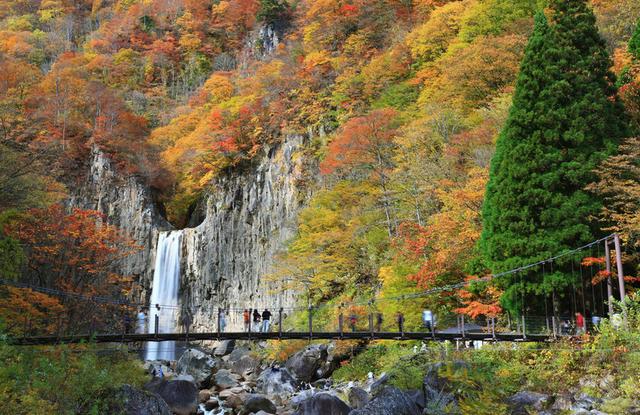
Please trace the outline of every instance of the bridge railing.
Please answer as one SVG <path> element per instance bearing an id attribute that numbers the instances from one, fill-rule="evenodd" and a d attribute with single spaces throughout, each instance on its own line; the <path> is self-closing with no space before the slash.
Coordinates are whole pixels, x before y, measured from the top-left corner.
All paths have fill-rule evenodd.
<path id="1" fill-rule="evenodd" d="M 404 333 L 413 333 L 415 337 L 427 339 L 445 336 L 459 338 L 473 336 L 489 340 L 506 335 L 525 339 L 529 336 L 544 336 L 551 338 L 580 334 L 596 328 L 588 320 L 584 327 L 579 327 L 571 316 L 535 316 L 529 315 L 512 318 L 506 315 L 471 317 L 453 313 L 435 314 L 434 320 L 416 324 L 418 317 L 374 310 L 358 314 L 337 308 L 333 313 L 322 313 L 318 310 L 301 308 L 270 309 L 271 315 L 268 325 L 263 322 L 261 309 L 259 321 L 251 313 L 250 324 L 244 326 L 244 310 L 220 310 L 207 325 L 195 331 L 189 319 L 175 322 L 175 333 L 195 335 L 201 333 L 212 333 L 223 339 L 226 333 L 246 333 L 245 337 L 261 337 L 256 333 L 270 332 L 272 338 L 285 337 L 294 332 L 298 337 L 311 338 L 320 334 L 331 334 L 335 337 L 346 337 L 355 332 L 361 337 L 377 338 L 380 333 L 395 333 L 395 337 L 402 338 Z M 138 319 L 135 310 L 129 307 L 122 307 L 111 310 L 109 316 L 99 313 L 70 314 L 66 312 L 22 317 L 7 325 L 10 337 L 16 338 L 84 336 L 103 335 L 155 334 L 149 321 Z M 411 317 L 411 324 L 406 324 L 407 317 Z M 230 321 L 236 322 L 232 327 Z M 239 328 L 238 321 L 243 323 Z"/>

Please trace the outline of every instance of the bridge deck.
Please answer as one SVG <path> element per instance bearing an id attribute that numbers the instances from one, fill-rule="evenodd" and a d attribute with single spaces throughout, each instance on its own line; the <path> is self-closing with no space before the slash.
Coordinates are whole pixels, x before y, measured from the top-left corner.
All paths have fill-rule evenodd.
<path id="1" fill-rule="evenodd" d="M 107 334 L 60 336 L 49 336 L 27 337 L 8 339 L 12 345 L 47 345 L 80 343 L 85 342 L 108 343 L 126 343 L 162 341 L 240 340 L 258 341 L 263 340 L 321 339 L 368 340 L 378 339 L 391 340 L 417 340 L 436 341 L 475 340 L 505 342 L 538 342 L 551 341 L 552 337 L 545 335 L 525 335 L 514 333 L 496 333 L 494 338 L 490 333 L 465 333 L 464 337 L 461 333 L 444 333 L 406 332 L 402 334 L 395 332 L 378 332 L 374 333 L 366 332 L 321 332 L 317 333 L 301 332 L 279 332 L 261 333 L 233 332 L 218 333 L 214 332 L 207 333 L 169 333 L 149 334 Z"/>

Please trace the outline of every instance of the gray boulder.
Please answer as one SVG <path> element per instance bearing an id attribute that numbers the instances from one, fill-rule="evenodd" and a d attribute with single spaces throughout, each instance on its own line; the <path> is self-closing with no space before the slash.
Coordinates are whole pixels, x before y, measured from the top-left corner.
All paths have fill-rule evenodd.
<path id="1" fill-rule="evenodd" d="M 176 363 L 176 373 L 179 375 L 188 375 L 192 376 L 196 384 L 201 388 L 209 387 L 212 374 L 214 372 L 219 368 L 220 363 L 209 354 L 199 349 L 192 348 L 185 351 Z"/>
<path id="2" fill-rule="evenodd" d="M 163 379 L 155 379 L 145 386 L 145 389 L 160 396 L 166 403 L 172 412 L 179 415 L 189 415 L 197 411 L 198 405 L 198 389 L 193 382 L 182 380 L 173 380 L 167 381 Z"/>
<path id="3" fill-rule="evenodd" d="M 220 389 L 226 389 L 233 388 L 239 386 L 239 383 L 230 371 L 225 369 L 220 369 L 213 377 L 213 383 Z"/>
<path id="4" fill-rule="evenodd" d="M 389 386 L 381 390 L 378 395 L 361 409 L 356 409 L 350 412 L 349 415 L 421 415 L 422 411 L 418 408 L 411 398 L 397 388 Z"/>
<path id="5" fill-rule="evenodd" d="M 236 342 L 235 340 L 224 340 L 220 342 L 216 348 L 213 353 L 216 356 L 225 356 L 233 352 Z"/>
<path id="6" fill-rule="evenodd" d="M 350 407 L 338 398 L 328 393 L 318 393 L 300 403 L 294 415 L 348 415 L 352 411 Z"/>
<path id="7" fill-rule="evenodd" d="M 535 411 L 539 412 L 546 408 L 550 403 L 550 399 L 548 395 L 526 391 L 521 391 L 510 397 L 507 401 L 510 407 L 511 415 L 527 415 L 530 413 L 530 409 L 534 409 Z"/>
<path id="8" fill-rule="evenodd" d="M 256 383 L 257 390 L 264 394 L 271 396 L 276 395 L 291 395 L 295 393 L 297 389 L 298 383 L 288 369 L 284 368 L 271 367 L 263 371 L 259 376 Z"/>
<path id="9" fill-rule="evenodd" d="M 593 397 L 586 394 L 581 394 L 575 398 L 575 401 L 571 408 L 571 410 L 575 412 L 581 411 L 590 411 L 594 409 L 598 405 L 603 401 L 598 398 Z"/>
<path id="10" fill-rule="evenodd" d="M 329 371 L 324 368 L 329 358 L 329 355 L 327 345 L 312 345 L 307 347 L 289 358 L 285 365 L 297 379 L 303 382 L 311 382 L 320 378 L 328 376 Z"/>
<path id="11" fill-rule="evenodd" d="M 249 374 L 253 373 L 256 371 L 260 364 L 259 360 L 255 359 L 255 358 L 248 354 L 243 356 L 239 359 L 230 363 L 230 370 L 234 373 L 242 375 L 245 377 Z"/>
<path id="12" fill-rule="evenodd" d="M 374 395 L 378 394 L 381 391 L 386 387 L 390 379 L 389 375 L 385 373 L 382 373 L 380 377 L 378 379 L 374 380 L 371 384 L 369 388 L 371 394 Z"/>
<path id="13" fill-rule="evenodd" d="M 360 409 L 366 406 L 366 405 L 370 400 L 369 394 L 363 389 L 358 387 L 354 387 L 350 388 L 348 392 L 348 396 L 349 404 L 352 408 L 356 409 Z"/>
<path id="14" fill-rule="evenodd" d="M 260 411 L 264 411 L 270 414 L 276 414 L 277 410 L 275 404 L 264 395 L 254 394 L 248 394 L 243 403 L 243 413 L 255 413 Z"/>
<path id="15" fill-rule="evenodd" d="M 250 350 L 244 347 L 237 347 L 239 348 L 234 348 L 228 355 L 224 356 L 224 360 L 230 365 L 239 360 L 244 356 L 245 356 L 250 354 Z"/>
<path id="16" fill-rule="evenodd" d="M 103 399 L 109 404 L 106 413 L 129 415 L 171 415 L 170 409 L 166 402 L 158 395 L 147 391 L 137 389 L 129 385 L 124 385 L 119 388 L 107 391 Z"/>
<path id="17" fill-rule="evenodd" d="M 417 405 L 419 409 L 423 410 L 426 407 L 426 403 L 425 394 L 423 390 L 412 390 L 405 392 L 408 397 L 412 399 L 413 402 Z"/>

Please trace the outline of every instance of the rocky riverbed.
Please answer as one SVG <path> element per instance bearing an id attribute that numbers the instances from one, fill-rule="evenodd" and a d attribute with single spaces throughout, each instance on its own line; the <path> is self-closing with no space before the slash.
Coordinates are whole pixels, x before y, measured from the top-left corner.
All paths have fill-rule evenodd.
<path id="1" fill-rule="evenodd" d="M 435 363 L 424 376 L 422 390 L 403 391 L 391 385 L 386 374 L 370 375 L 366 381 L 332 382 L 331 375 L 345 357 L 336 355 L 334 344 L 310 345 L 292 356 L 282 366 L 262 359 L 259 349 L 264 345 L 226 341 L 220 343 L 215 349 L 191 348 L 184 352 L 177 362 L 159 361 L 147 361 L 144 366 L 153 377 L 142 391 L 126 386 L 114 392 L 115 411 L 129 415 L 190 415 L 194 414 L 217 415 L 407 415 L 458 413 L 455 392 L 439 374 L 441 365 Z M 512 396 L 507 402 L 510 413 L 518 415 L 537 414 L 549 415 L 570 414 L 576 415 L 603 414 L 596 409 L 599 403 L 598 399 L 582 394 L 566 392 L 555 396 L 523 391 Z M 459 362 L 460 367 L 464 368 L 465 362 Z"/>

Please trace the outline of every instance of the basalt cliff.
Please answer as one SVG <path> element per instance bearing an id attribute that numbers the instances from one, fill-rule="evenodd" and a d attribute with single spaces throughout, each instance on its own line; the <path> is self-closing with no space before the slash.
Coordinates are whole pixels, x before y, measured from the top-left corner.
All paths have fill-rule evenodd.
<path id="1" fill-rule="evenodd" d="M 285 136 L 281 143 L 264 149 L 262 156 L 250 165 L 226 172 L 212 181 L 191 221 L 192 226 L 183 230 L 181 278 L 180 296 L 183 310 L 189 308 L 194 316 L 194 330 L 211 329 L 215 327 L 218 308 L 239 309 L 253 307 L 287 307 L 295 304 L 294 294 L 268 281 L 277 254 L 295 233 L 297 215 L 310 196 L 315 165 L 304 153 L 308 138 L 301 135 Z M 133 238 L 142 249 L 123 259 L 117 265 L 118 272 L 133 276 L 140 288 L 136 301 L 148 303 L 153 278 L 155 253 L 159 232 L 174 229 L 163 217 L 155 205 L 150 191 L 139 177 L 122 176 L 103 153 L 95 149 L 91 156 L 88 173 L 82 186 L 76 189 L 69 201 L 71 206 L 97 210 L 103 213 L 109 223 L 116 225 Z M 232 327 L 242 325 L 240 312 L 229 312 L 228 323 Z"/>

